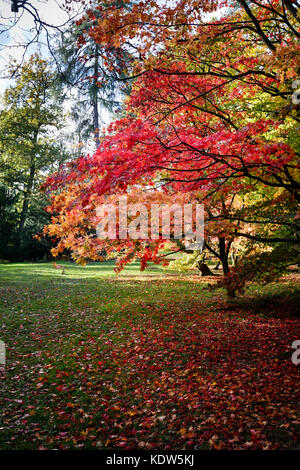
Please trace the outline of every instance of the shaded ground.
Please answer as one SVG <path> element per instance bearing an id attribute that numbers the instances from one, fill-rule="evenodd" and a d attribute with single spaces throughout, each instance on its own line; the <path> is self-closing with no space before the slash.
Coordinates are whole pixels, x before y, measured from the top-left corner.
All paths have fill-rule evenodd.
<path id="1" fill-rule="evenodd" d="M 253 284 L 244 297 L 228 305 L 223 290 L 210 291 L 196 276 L 180 276 L 175 273 L 164 274 L 157 267 L 141 276 L 135 265 L 117 277 L 113 276 L 111 264 L 81 267 L 65 263 L 66 268 L 64 276 L 50 264 L 29 264 L 0 265 L 0 338 L 7 344 L 7 366 L 1 377 L 1 400 L 0 449 L 68 449 L 72 448 L 155 449 L 272 449 L 299 448 L 299 368 L 291 362 L 291 343 L 300 337 L 300 322 L 295 310 L 299 293 L 295 276 L 263 288 Z"/>

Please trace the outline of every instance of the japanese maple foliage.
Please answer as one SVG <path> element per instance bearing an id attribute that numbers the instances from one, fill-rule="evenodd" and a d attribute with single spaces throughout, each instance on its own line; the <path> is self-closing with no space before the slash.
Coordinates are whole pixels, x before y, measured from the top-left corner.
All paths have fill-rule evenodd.
<path id="1" fill-rule="evenodd" d="M 283 222 L 290 230 L 285 236 L 276 237 L 259 235 L 255 223 L 262 223 L 257 212 L 252 219 L 253 225 L 249 233 L 247 218 L 241 209 L 228 211 L 226 206 L 232 197 L 246 197 L 261 187 L 273 194 L 277 190 L 288 205 L 300 200 L 297 155 L 292 137 L 297 120 L 298 107 L 288 104 L 292 93 L 291 83 L 297 72 L 299 47 L 292 42 L 298 35 L 297 23 L 298 17 L 292 2 L 247 2 L 237 1 L 237 8 L 226 10 L 221 19 L 204 22 L 200 14 L 213 11 L 226 3 L 183 1 L 176 2 L 172 7 L 156 2 L 141 2 L 127 7 L 108 3 L 105 9 L 98 5 L 103 17 L 86 33 L 99 43 L 108 45 L 111 40 L 115 48 L 133 46 L 138 50 L 139 57 L 133 76 L 136 77 L 131 96 L 126 104 L 125 116 L 111 124 L 93 156 L 83 156 L 63 167 L 46 182 L 46 188 L 54 192 L 52 208 L 58 215 L 48 229 L 48 233 L 61 239 L 55 253 L 67 248 L 73 249 L 75 258 L 82 260 L 86 258 L 98 259 L 103 245 L 93 234 L 95 209 L 105 198 L 135 190 L 136 199 L 144 198 L 144 192 L 162 190 L 171 197 L 180 193 L 192 193 L 197 200 L 205 201 L 213 217 L 207 217 L 207 222 L 216 224 L 216 217 L 228 241 L 239 235 L 259 241 L 298 243 L 297 233 L 298 227 L 290 212 Z M 116 249 L 125 251 L 124 263 L 140 253 L 143 266 L 147 260 L 161 261 L 157 250 L 162 247 L 163 241 L 140 242 L 115 240 L 111 245 Z M 226 210 L 216 213 L 212 209 L 219 204 L 217 195 L 222 195 Z M 274 231 L 280 218 L 276 215 L 269 223 Z M 246 212 L 250 206 L 242 203 Z"/>

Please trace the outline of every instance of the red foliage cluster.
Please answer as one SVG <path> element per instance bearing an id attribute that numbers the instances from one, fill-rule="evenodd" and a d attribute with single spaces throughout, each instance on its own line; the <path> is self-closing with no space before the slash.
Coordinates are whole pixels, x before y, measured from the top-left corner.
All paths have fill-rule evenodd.
<path id="1" fill-rule="evenodd" d="M 284 197 L 287 207 L 300 200 L 298 174 L 299 166 L 293 144 L 293 120 L 297 121 L 297 106 L 291 105 L 292 82 L 297 72 L 299 47 L 292 42 L 299 35 L 296 25 L 298 16 L 291 2 L 287 0 L 288 8 L 278 1 L 247 2 L 238 0 L 237 7 L 222 12 L 219 19 L 204 21 L 201 15 L 227 4 L 222 2 L 190 1 L 182 0 L 169 5 L 154 1 L 127 5 L 109 2 L 86 34 L 102 47 L 114 47 L 122 51 L 131 45 L 137 53 L 135 65 L 130 65 L 134 80 L 131 94 L 127 101 L 124 117 L 113 122 L 102 137 L 94 156 L 82 157 L 66 165 L 46 181 L 45 188 L 59 195 L 53 197 L 52 209 L 58 216 L 48 231 L 62 239 L 56 254 L 67 248 L 83 257 L 88 257 L 88 244 L 91 248 L 92 259 L 98 259 L 96 243 L 82 228 L 94 220 L 92 212 L 104 198 L 138 189 L 142 192 L 162 190 L 171 195 L 199 191 L 209 213 L 209 223 L 215 217 L 219 224 L 211 225 L 217 237 L 226 239 L 228 249 L 236 236 L 256 237 L 257 225 L 253 225 L 249 236 L 249 227 L 242 231 L 236 227 L 247 217 L 247 207 L 251 206 L 251 191 L 271 192 L 262 204 L 271 206 L 275 199 L 278 206 L 270 232 L 279 220 L 281 228 L 286 224 L 287 234 L 269 240 L 297 243 L 297 225 L 292 218 L 292 210 L 288 209 L 284 221 L 278 214 L 282 207 L 279 199 Z M 229 213 L 230 201 L 240 195 L 243 200 L 235 214 Z M 130 253 L 123 258 L 130 261 L 136 248 L 129 241 Z M 260 219 L 260 214 L 254 207 L 251 219 Z M 146 251 L 143 264 L 150 259 Z M 265 241 L 269 238 L 263 236 L 257 241 Z M 80 235 L 69 237 L 71 231 Z M 153 260 L 158 259 L 152 249 Z M 87 16 L 91 19 L 92 11 L 88 11 Z M 238 222 L 229 227 L 231 220 Z"/>

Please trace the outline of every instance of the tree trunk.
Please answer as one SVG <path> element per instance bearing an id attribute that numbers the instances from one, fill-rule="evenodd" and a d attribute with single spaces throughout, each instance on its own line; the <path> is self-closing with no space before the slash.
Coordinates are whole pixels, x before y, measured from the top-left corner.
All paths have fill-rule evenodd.
<path id="1" fill-rule="evenodd" d="M 234 298 L 236 297 L 236 293 L 235 289 L 231 286 L 230 281 L 230 279 L 228 279 L 229 271 L 229 267 L 227 258 L 222 261 L 222 265 L 224 276 L 226 278 L 226 284 L 227 296 L 230 298 Z"/>
<path id="2" fill-rule="evenodd" d="M 17 232 L 16 248 L 20 250 L 22 248 L 21 243 L 21 238 L 25 223 L 27 218 L 30 200 L 31 195 L 34 182 L 35 174 L 36 170 L 35 159 L 36 158 L 35 151 L 35 147 L 37 143 L 38 138 L 39 128 L 35 128 L 32 141 L 33 145 L 33 151 L 30 158 L 29 177 L 25 189 L 23 202 L 22 207 L 19 224 Z"/>
<path id="3" fill-rule="evenodd" d="M 32 156 L 31 160 L 29 177 L 26 186 L 22 207 L 19 224 L 17 232 L 16 248 L 18 249 L 22 248 L 21 244 L 21 240 L 22 234 L 27 217 L 28 213 L 30 199 L 32 191 L 34 181 L 35 173 L 35 158 L 33 157 Z"/>
<path id="4" fill-rule="evenodd" d="M 211 247 L 205 242 L 204 241 L 204 246 L 215 256 L 219 259 L 222 266 L 224 278 L 225 278 L 227 282 L 226 281 L 227 297 L 232 298 L 236 297 L 236 290 L 232 287 L 230 283 L 229 272 L 229 266 L 228 261 L 229 251 L 231 246 L 231 242 L 229 241 L 226 247 L 226 243 L 225 238 L 221 237 L 219 237 L 219 252 L 218 252 Z"/>
<path id="5" fill-rule="evenodd" d="M 225 276 L 229 273 L 229 268 L 228 261 L 227 259 L 223 259 L 221 263 L 222 263 L 223 272 Z"/>
<path id="6" fill-rule="evenodd" d="M 234 288 L 230 285 L 230 280 L 228 280 L 229 271 L 228 257 L 230 245 L 229 244 L 226 250 L 225 239 L 220 237 L 219 241 L 220 259 L 222 265 L 224 277 L 227 278 L 226 286 L 227 292 L 227 296 L 230 298 L 235 298 L 236 296 L 236 292 Z"/>
<path id="7" fill-rule="evenodd" d="M 95 50 L 95 54 L 94 75 L 94 87 L 95 93 L 93 97 L 93 123 L 94 133 L 95 137 L 96 147 L 98 147 L 100 143 L 99 138 L 99 118 L 98 99 L 98 95 L 97 84 L 99 69 L 98 63 L 99 57 L 99 48 L 97 44 L 96 43 Z"/>
<path id="8" fill-rule="evenodd" d="M 214 274 L 210 269 L 207 264 L 202 261 L 201 263 L 200 260 L 197 264 L 197 268 L 198 268 L 201 274 L 201 276 L 214 276 Z"/>

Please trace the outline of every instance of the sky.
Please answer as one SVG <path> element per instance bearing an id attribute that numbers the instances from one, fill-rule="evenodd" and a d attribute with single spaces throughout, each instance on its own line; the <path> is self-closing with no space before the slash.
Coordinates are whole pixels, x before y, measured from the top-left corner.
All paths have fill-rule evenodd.
<path id="1" fill-rule="evenodd" d="M 20 61 L 24 52 L 24 47 L 20 47 L 20 44 L 28 43 L 33 38 L 34 21 L 31 15 L 20 7 L 19 13 L 11 13 L 11 0 L 0 0 L 0 92 L 2 92 L 9 83 L 5 78 L 8 66 L 12 57 Z M 41 19 L 52 25 L 59 26 L 68 20 L 68 15 L 59 5 L 63 5 L 63 0 L 32 0 L 31 3 L 38 11 Z M 47 48 L 43 43 L 45 43 L 46 36 L 43 34 L 40 39 L 40 43 L 39 47 L 43 56 L 49 55 Z M 32 44 L 29 48 L 27 52 L 28 57 L 39 49 L 37 44 Z M 10 30 L 8 26 L 12 26 Z"/>
<path id="2" fill-rule="evenodd" d="M 21 8 L 18 13 L 11 13 L 11 0 L 0 0 L 0 95 L 14 81 L 7 79 L 7 68 L 13 58 L 20 62 L 24 53 L 24 47 L 20 47 L 20 44 L 28 44 L 33 37 L 34 27 L 34 20 L 32 16 Z M 31 0 L 30 3 L 37 9 L 41 19 L 51 25 L 59 26 L 65 23 L 69 18 L 68 14 L 62 9 L 63 0 Z M 26 53 L 26 59 L 32 54 L 37 51 L 45 58 L 50 57 L 49 51 L 46 42 L 46 35 L 42 34 L 39 39 L 39 43 L 31 44 Z M 106 126 L 111 120 L 111 115 L 104 109 L 100 109 L 100 117 Z M 80 16 L 82 9 L 81 3 L 72 14 Z M 71 102 L 65 101 L 65 110 L 68 111 Z M 55 34 L 55 29 L 47 28 L 51 33 Z"/>
<path id="3" fill-rule="evenodd" d="M 21 44 L 28 44 L 33 37 L 35 29 L 34 20 L 32 16 L 21 8 L 18 13 L 11 13 L 11 0 L 0 0 L 0 95 L 13 82 L 7 78 L 7 72 L 8 66 L 13 58 L 20 62 L 24 53 L 24 48 Z M 66 11 L 62 7 L 64 0 L 30 0 L 30 4 L 37 9 L 41 19 L 51 25 L 59 26 L 65 23 L 69 17 Z M 31 44 L 26 53 L 26 58 L 37 51 L 45 58 L 50 56 L 48 48 L 46 45 L 46 35 L 42 34 L 39 38 L 39 43 Z M 111 121 L 112 117 L 106 110 L 102 109 L 100 113 L 103 124 L 107 124 Z M 76 10 L 71 14 L 81 14 L 83 6 L 79 3 L 74 2 Z M 55 29 L 48 28 L 49 32 L 54 33 Z M 210 19 L 208 14 L 207 20 Z"/>

